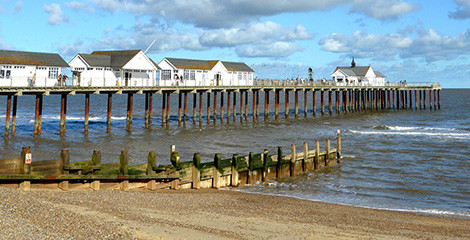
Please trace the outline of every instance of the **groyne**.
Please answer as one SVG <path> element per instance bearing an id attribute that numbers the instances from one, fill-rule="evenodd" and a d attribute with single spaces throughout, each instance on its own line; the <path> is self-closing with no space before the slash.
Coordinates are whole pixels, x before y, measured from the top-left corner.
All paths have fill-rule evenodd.
<path id="1" fill-rule="evenodd" d="M 102 156 L 100 151 L 94 150 L 90 160 L 71 162 L 69 150 L 62 150 L 58 158 L 50 160 L 34 160 L 30 147 L 23 147 L 19 158 L 0 159 L 0 186 L 18 187 L 24 190 L 29 190 L 33 188 L 58 188 L 64 190 L 89 188 L 94 190 L 107 189 L 120 189 L 124 191 L 135 189 L 145 189 L 152 190 L 168 188 L 173 189 L 184 189 L 217 188 L 249 184 L 298 175 L 303 172 L 315 170 L 341 163 L 341 134 L 339 129 L 336 138 L 335 148 L 332 147 L 329 139 L 324 140 L 324 150 L 320 150 L 320 141 L 315 141 L 313 150 L 309 150 L 308 142 L 303 142 L 302 151 L 297 152 L 295 144 L 291 145 L 290 154 L 285 155 L 282 147 L 278 147 L 276 153 L 271 153 L 266 149 L 260 153 L 251 152 L 247 155 L 233 154 L 231 158 L 222 158 L 221 154 L 215 154 L 212 162 L 202 162 L 199 153 L 194 153 L 192 161 L 183 161 L 173 145 L 171 146 L 170 157 L 171 164 L 158 166 L 155 152 L 149 152 L 146 164 L 130 165 L 130 158 L 127 151 L 122 151 L 118 162 L 102 164 Z"/>

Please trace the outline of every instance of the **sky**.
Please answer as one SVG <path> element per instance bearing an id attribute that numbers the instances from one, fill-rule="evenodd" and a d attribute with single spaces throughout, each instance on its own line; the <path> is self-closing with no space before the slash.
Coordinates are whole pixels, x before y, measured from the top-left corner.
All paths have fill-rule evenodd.
<path id="1" fill-rule="evenodd" d="M 405 80 L 409 82 L 440 82 L 444 88 L 470 88 L 470 0 L 248 0 L 96 0 L 70 1 L 0 0 L 0 49 L 24 51 L 59 53 L 66 61 L 70 61 L 77 53 L 90 53 L 96 50 L 120 50 L 139 49 L 145 51 L 155 39 L 156 41 L 145 53 L 157 63 L 167 57 L 244 62 L 254 68 L 258 77 L 306 77 L 308 67 L 313 69 L 315 79 L 328 78 L 337 66 L 349 66 L 353 57 L 357 66 L 370 66 L 387 76 L 386 80 L 392 82 Z"/>

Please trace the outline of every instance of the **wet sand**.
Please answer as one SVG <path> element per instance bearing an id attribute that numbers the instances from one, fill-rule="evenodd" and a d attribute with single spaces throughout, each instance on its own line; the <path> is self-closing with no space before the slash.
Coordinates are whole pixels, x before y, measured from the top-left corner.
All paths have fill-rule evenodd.
<path id="1" fill-rule="evenodd" d="M 74 191 L 64 192 L 57 190 L 35 190 L 26 192 L 16 189 L 0 188 L 0 236 L 4 239 L 206 239 L 210 238 L 215 239 L 470 239 L 470 220 L 421 215 L 408 213 L 369 209 L 301 200 L 292 198 L 261 195 L 219 190 L 163 190 L 155 192 L 145 191 L 124 192 L 115 190 L 91 191 Z"/>

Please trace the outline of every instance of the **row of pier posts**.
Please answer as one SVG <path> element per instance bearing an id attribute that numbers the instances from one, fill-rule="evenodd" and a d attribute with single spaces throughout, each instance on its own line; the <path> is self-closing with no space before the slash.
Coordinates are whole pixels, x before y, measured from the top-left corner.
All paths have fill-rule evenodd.
<path id="1" fill-rule="evenodd" d="M 328 89 L 328 108 L 325 107 L 325 90 L 304 90 L 304 116 L 307 117 L 308 109 L 308 94 L 312 92 L 313 116 L 317 115 L 316 100 L 317 102 L 316 92 L 320 91 L 320 114 L 325 115 L 326 108 L 329 114 L 333 115 L 333 97 L 336 114 L 345 113 L 343 114 L 366 111 L 393 110 L 420 110 L 425 109 L 436 110 L 441 108 L 440 99 L 440 90 L 429 90 L 427 95 L 425 90 L 399 90 L 359 89 L 355 90 L 345 89 Z M 227 122 L 236 121 L 237 115 L 237 91 L 229 92 L 195 92 L 192 99 L 192 120 L 195 125 L 198 114 L 200 124 L 202 123 L 203 113 L 203 94 L 206 93 L 207 123 L 212 119 L 215 123 L 218 118 L 222 123 L 226 117 Z M 280 92 L 285 91 L 285 117 L 288 118 L 290 114 L 290 91 L 294 91 L 294 114 L 297 119 L 299 115 L 298 96 L 302 90 L 285 90 L 275 89 L 274 93 L 275 107 L 275 119 L 279 119 L 280 111 Z M 9 139 L 9 133 L 14 136 L 15 132 L 17 105 L 17 96 L 7 95 L 6 121 L 5 128 L 5 139 Z M 178 123 L 186 123 L 188 115 L 188 92 L 178 92 Z M 37 94 L 35 104 L 34 137 L 39 136 L 41 132 L 43 95 Z M 249 91 L 239 91 L 239 122 L 248 121 L 248 105 Z M 170 92 L 162 92 L 162 126 L 168 125 L 170 120 Z M 150 129 L 152 125 L 153 99 L 153 93 L 145 93 L 145 127 Z M 60 129 L 61 137 L 66 131 L 67 94 L 61 94 Z M 127 107 L 126 130 L 132 133 L 133 101 L 133 93 L 127 93 Z M 251 91 L 253 121 L 259 120 L 259 106 L 260 96 L 259 91 Z M 90 94 L 85 92 L 84 113 L 84 134 L 88 133 Z M 108 93 L 107 104 L 107 132 L 111 132 L 112 98 L 114 93 Z M 270 98 L 270 91 L 265 90 L 264 95 L 264 115 L 265 119 L 269 118 Z M 199 94 L 199 108 L 197 109 L 197 98 Z M 429 106 L 427 106 L 426 96 L 429 96 Z M 227 104 L 225 107 L 225 93 L 227 94 Z M 211 112 L 211 94 L 213 99 L 213 104 Z M 220 109 L 219 117 L 217 111 L 219 104 Z M 218 101 L 218 95 L 220 95 L 220 105 Z M 11 118 L 11 130 L 10 127 L 10 116 Z"/>

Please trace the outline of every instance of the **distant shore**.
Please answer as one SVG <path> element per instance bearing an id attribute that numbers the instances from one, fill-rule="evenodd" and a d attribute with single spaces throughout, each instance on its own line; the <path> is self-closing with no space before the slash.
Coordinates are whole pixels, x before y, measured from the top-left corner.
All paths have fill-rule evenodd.
<path id="1" fill-rule="evenodd" d="M 302 200 L 292 198 L 243 193 L 234 191 L 202 190 L 163 190 L 155 192 L 145 191 L 126 192 L 109 190 L 103 191 L 77 191 L 63 192 L 55 190 L 37 190 L 26 192 L 16 189 L 0 188 L 0 220 L 1 224 L 0 233 L 5 239 L 71 238 L 78 239 L 265 239 L 443 239 L 470 239 L 470 220 L 464 219 L 430 216 L 400 212 L 370 209 Z"/>

